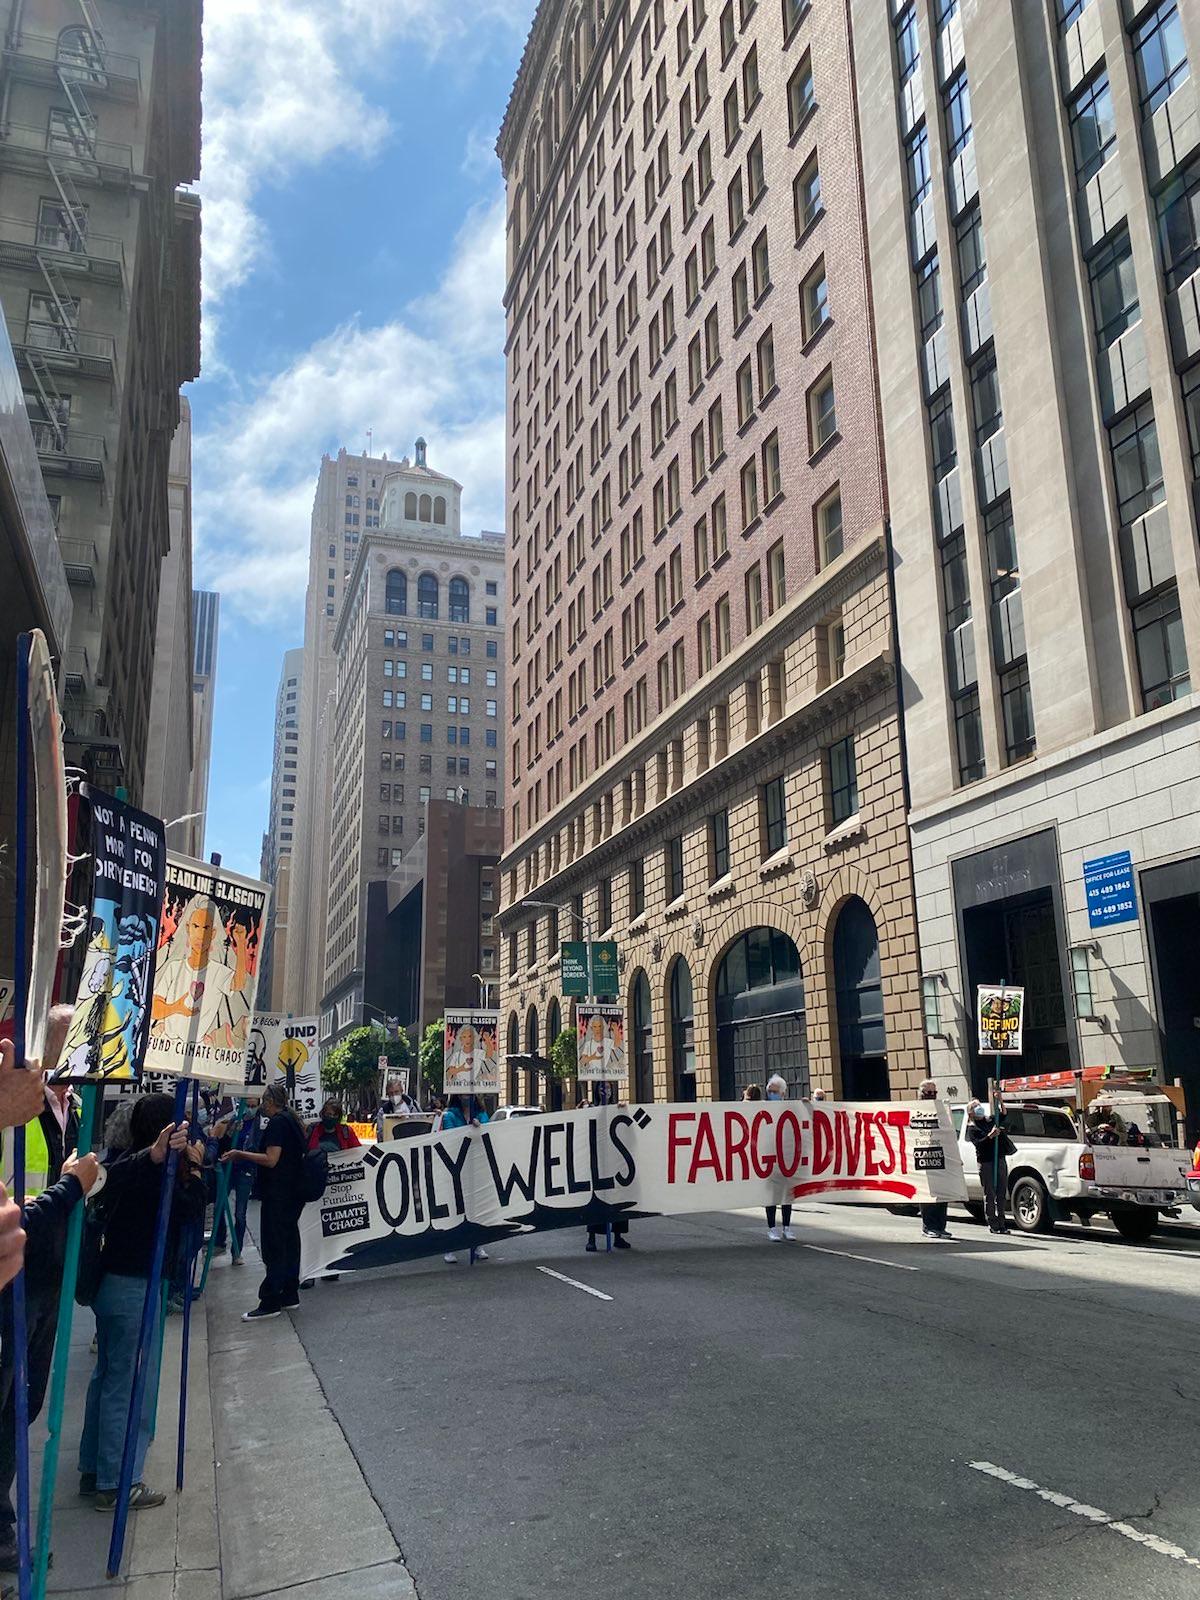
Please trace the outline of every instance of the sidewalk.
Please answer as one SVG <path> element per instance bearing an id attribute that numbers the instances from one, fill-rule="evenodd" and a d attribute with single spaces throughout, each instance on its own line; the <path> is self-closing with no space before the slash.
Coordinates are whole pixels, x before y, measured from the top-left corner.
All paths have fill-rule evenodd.
<path id="1" fill-rule="evenodd" d="M 184 1493 L 174 1494 L 182 1318 L 167 1321 L 157 1432 L 144 1473 L 148 1482 L 169 1492 L 164 1508 L 130 1514 L 122 1576 L 110 1583 L 104 1573 L 112 1522 L 77 1496 L 76 1449 L 91 1365 L 92 1314 L 76 1309 L 58 1477 L 49 1594 L 69 1600 L 94 1600 L 100 1593 L 135 1600 L 240 1600 L 287 1594 L 295 1600 L 417 1600 L 390 1530 L 326 1401 L 289 1316 L 252 1326 L 240 1322 L 261 1277 L 260 1260 L 248 1239 L 245 1268 L 214 1264 L 205 1296 L 193 1309 Z M 31 1430 L 34 1515 L 45 1432 L 41 1422 Z"/>

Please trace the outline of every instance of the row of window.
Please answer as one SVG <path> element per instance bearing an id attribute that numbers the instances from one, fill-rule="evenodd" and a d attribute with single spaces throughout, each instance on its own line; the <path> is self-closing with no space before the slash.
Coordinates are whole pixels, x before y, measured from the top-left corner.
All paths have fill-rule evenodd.
<path id="1" fill-rule="evenodd" d="M 390 569 L 387 575 L 385 589 L 385 605 L 388 615 L 408 615 L 408 577 L 401 569 Z M 434 574 L 424 573 L 417 579 L 417 616 L 433 620 L 439 617 L 440 595 L 438 580 Z M 470 623 L 470 585 L 464 577 L 452 577 L 448 585 L 448 617 L 451 622 Z M 485 609 L 485 625 L 494 626 L 497 622 L 497 607 L 488 605 Z M 496 596 L 499 588 L 495 581 L 487 580 L 486 595 Z"/>
<path id="2" fill-rule="evenodd" d="M 472 646 L 471 638 L 467 636 L 445 635 L 444 640 L 448 654 L 452 656 L 463 656 L 471 654 Z M 383 631 L 383 643 L 386 648 L 404 649 L 408 647 L 408 631 L 388 628 Z M 428 653 L 435 651 L 436 635 L 429 633 L 421 634 L 421 650 Z M 490 659 L 498 659 L 498 640 L 489 638 L 485 643 L 485 654 Z M 395 676 L 405 676 L 399 669 L 403 663 L 396 661 L 395 666 Z M 427 672 L 423 666 L 422 677 Z"/>
<path id="3" fill-rule="evenodd" d="M 407 722 L 384 718 L 380 724 L 380 737 L 384 740 L 404 741 L 407 737 Z M 447 743 L 466 747 L 470 742 L 470 730 L 468 726 L 449 725 L 444 730 Z M 422 722 L 419 726 L 419 739 L 421 743 L 433 743 L 434 725 Z M 498 748 L 496 730 L 486 729 L 485 734 L 485 745 L 489 748 Z"/>

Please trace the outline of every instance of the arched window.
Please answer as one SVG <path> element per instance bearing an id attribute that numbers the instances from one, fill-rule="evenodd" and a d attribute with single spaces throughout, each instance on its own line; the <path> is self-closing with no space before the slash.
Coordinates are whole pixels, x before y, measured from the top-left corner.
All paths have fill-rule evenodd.
<path id="1" fill-rule="evenodd" d="M 726 952 L 717 970 L 715 994 L 719 1099 L 736 1100 L 750 1083 L 765 1084 L 766 1079 L 777 1072 L 785 1078 L 794 1097 L 806 1096 L 810 1083 L 806 1033 L 804 987 L 799 953 L 791 938 L 774 928 L 756 927 L 735 939 Z"/>
<path id="2" fill-rule="evenodd" d="M 506 1077 L 507 1104 L 520 1104 L 520 1089 L 517 1057 L 520 1052 L 519 1020 L 516 1012 L 510 1014 L 507 1030 Z"/>
<path id="3" fill-rule="evenodd" d="M 432 519 L 432 505 L 431 496 L 427 494 L 421 494 L 419 502 L 419 509 L 418 520 L 423 523 L 429 523 Z"/>
<path id="4" fill-rule="evenodd" d="M 447 512 L 446 501 L 443 496 L 438 496 L 434 498 L 433 507 L 433 521 L 435 525 L 445 525 L 447 518 Z"/>
<path id="5" fill-rule="evenodd" d="M 866 903 L 858 897 L 850 897 L 840 911 L 834 933 L 833 955 L 841 1071 L 841 1098 L 848 1100 L 884 1100 L 891 1099 L 878 938 L 875 921 Z"/>
<path id="6" fill-rule="evenodd" d="M 386 586 L 386 610 L 389 615 L 407 616 L 407 577 L 400 569 L 392 569 L 387 573 Z"/>
<path id="7" fill-rule="evenodd" d="M 100 82 L 104 80 L 103 57 L 98 53 L 94 39 L 89 29 L 77 25 L 64 28 L 58 35 L 56 56 L 58 64 L 64 75 L 74 80 L 86 82 Z"/>
<path id="8" fill-rule="evenodd" d="M 675 1101 L 690 1102 L 697 1099 L 692 980 L 686 959 L 679 957 L 672 971 L 670 989 L 672 1058 Z"/>
<path id="9" fill-rule="evenodd" d="M 404 520 L 413 521 L 417 520 L 417 509 L 418 505 L 416 493 L 411 491 L 405 494 L 404 505 Z"/>
<path id="10" fill-rule="evenodd" d="M 649 1102 L 654 1100 L 652 1049 L 651 993 L 646 971 L 639 971 L 634 982 L 632 993 L 633 1099 L 639 1102 Z"/>
<path id="11" fill-rule="evenodd" d="M 436 619 L 439 614 L 439 604 L 438 585 L 436 577 L 430 573 L 424 573 L 418 579 L 418 614 L 423 618 Z"/>
<path id="12" fill-rule="evenodd" d="M 453 622 L 466 623 L 470 622 L 470 594 L 468 582 L 463 577 L 453 577 L 449 584 L 449 619 Z"/>

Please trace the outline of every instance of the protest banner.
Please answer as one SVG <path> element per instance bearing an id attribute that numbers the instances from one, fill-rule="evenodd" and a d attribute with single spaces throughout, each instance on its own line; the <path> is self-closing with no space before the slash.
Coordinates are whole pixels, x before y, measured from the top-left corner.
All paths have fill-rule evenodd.
<path id="1" fill-rule="evenodd" d="M 498 1048 L 498 1013 L 493 1011 L 446 1010 L 445 1017 L 444 1064 L 443 1085 L 445 1094 L 495 1095 L 500 1093 L 501 1066 Z"/>
<path id="2" fill-rule="evenodd" d="M 259 1090 L 271 1084 L 285 1084 L 291 1095 L 293 1108 L 303 1120 L 314 1121 L 320 1111 L 321 1093 L 318 1042 L 318 1018 L 256 1013 L 248 1036 L 243 1083 L 246 1090 Z"/>
<path id="3" fill-rule="evenodd" d="M 1018 1055 L 1022 1054 L 1024 1009 L 1024 987 L 979 985 L 977 992 L 977 1005 L 978 1047 L 981 1054 L 1004 1055 Z"/>
<path id="4" fill-rule="evenodd" d="M 11 1017 L 14 984 L 12 979 L 0 977 L 0 1023 L 7 1022 Z"/>
<path id="5" fill-rule="evenodd" d="M 85 958 L 73 1016 L 59 1062 L 53 1065 L 53 1078 L 73 1082 L 101 1080 L 138 1084 L 151 1023 L 151 999 L 165 884 L 166 846 L 163 822 L 115 798 L 88 787 L 84 792 L 90 806 L 92 889 Z"/>
<path id="6" fill-rule="evenodd" d="M 258 960 L 270 891 L 268 885 L 200 861 L 168 854 L 165 892 L 153 993 L 151 1033 L 145 1058 L 145 1068 L 237 1086 L 243 1083 L 247 1050 L 258 979 Z"/>
<path id="7" fill-rule="evenodd" d="M 577 1007 L 577 1076 L 580 1081 L 617 1083 L 626 1076 L 626 1061 L 624 1039 L 624 1010 L 622 1006 L 595 1002 L 580 1002 Z"/>
<path id="8" fill-rule="evenodd" d="M 966 1200 L 959 1148 L 947 1108 L 939 1102 L 873 1104 L 796 1102 L 606 1107 L 521 1118 L 332 1154 L 324 1199 L 306 1206 L 301 1219 L 302 1274 L 372 1267 L 476 1246 L 536 1230 L 581 1226 L 601 1228 L 616 1218 L 718 1210 L 813 1200 L 887 1204 Z"/>

